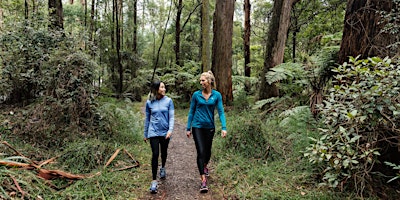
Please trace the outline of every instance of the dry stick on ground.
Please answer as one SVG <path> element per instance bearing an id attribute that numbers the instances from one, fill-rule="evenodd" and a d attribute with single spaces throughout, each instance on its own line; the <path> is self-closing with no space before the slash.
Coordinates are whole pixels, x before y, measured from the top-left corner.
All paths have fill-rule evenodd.
<path id="1" fill-rule="evenodd" d="M 22 196 L 21 199 L 24 199 L 25 193 L 26 192 L 22 190 L 19 184 L 16 179 L 12 176 L 10 174 L 10 176 L 17 188 L 20 193 L 21 191 Z"/>
<path id="2" fill-rule="evenodd" d="M 38 170 L 38 176 L 43 178 L 47 180 L 49 180 L 57 178 L 62 177 L 74 180 L 86 178 L 82 175 L 76 175 L 58 170 L 51 170 L 41 169 L 41 166 L 50 162 L 54 160 L 55 158 L 50 159 L 45 161 L 39 165 L 38 164 L 38 163 L 28 158 L 28 159 L 30 163 L 19 163 L 21 162 L 8 161 L 0 160 L 0 165 L 2 165 L 10 167 L 19 167 L 27 169 L 34 169 Z M 5 145 L 11 149 L 15 152 L 20 156 L 26 158 L 23 154 L 19 152 L 9 144 L 5 141 L 0 142 Z"/>
<path id="3" fill-rule="evenodd" d="M 121 168 L 113 170 L 111 170 L 111 172 L 118 171 L 126 170 L 127 169 L 136 168 L 140 166 L 140 163 L 134 159 L 134 158 L 129 152 L 124 149 L 123 149 L 126 154 L 136 163 L 136 165 L 128 166 Z M 103 167 L 105 168 L 113 161 L 120 151 L 122 149 L 117 149 L 111 157 L 107 162 L 105 166 Z"/>
<path id="4" fill-rule="evenodd" d="M 118 154 L 120 150 L 121 149 L 117 149 L 111 157 L 107 162 L 104 167 L 105 168 L 113 161 Z"/>
<path id="5" fill-rule="evenodd" d="M 1 143 L 5 145 L 11 149 L 17 154 L 22 157 L 29 159 L 29 161 L 36 165 L 38 164 L 32 160 L 28 158 L 18 151 L 13 147 L 6 141 L 2 141 Z"/>

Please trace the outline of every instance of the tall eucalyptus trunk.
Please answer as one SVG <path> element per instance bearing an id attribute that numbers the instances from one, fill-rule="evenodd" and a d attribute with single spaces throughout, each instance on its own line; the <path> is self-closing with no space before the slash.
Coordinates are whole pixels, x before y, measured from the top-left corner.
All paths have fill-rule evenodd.
<path id="1" fill-rule="evenodd" d="M 266 79 L 266 75 L 269 70 L 274 67 L 282 63 L 283 61 L 285 45 L 286 45 L 287 35 L 290 23 L 290 15 L 293 5 L 300 0 L 275 0 L 273 7 L 273 13 L 268 32 L 266 48 L 263 70 L 260 74 L 260 86 L 259 90 L 258 99 L 266 99 L 279 96 L 279 90 L 275 83 L 269 84 Z"/>
<path id="2" fill-rule="evenodd" d="M 137 21 L 137 14 L 138 16 L 137 9 L 137 0 L 133 0 L 133 25 L 134 23 L 133 30 L 133 52 L 136 53 L 137 53 L 137 30 L 138 26 Z"/>
<path id="3" fill-rule="evenodd" d="M 386 47 L 395 42 L 396 35 L 382 32 L 381 31 L 388 22 L 387 20 L 382 21 L 380 12 L 385 11 L 390 13 L 393 7 L 394 10 L 393 0 L 348 0 L 346 10 L 342 40 L 339 55 L 339 63 L 343 63 L 347 61 L 349 56 L 355 57 L 359 55 L 364 58 L 375 56 L 384 57 L 388 56 L 391 57 L 398 53 Z"/>
<path id="4" fill-rule="evenodd" d="M 217 86 L 217 90 L 221 93 L 224 104 L 231 105 L 233 101 L 232 82 L 232 50 L 233 24 L 233 20 L 235 0 L 217 0 L 216 3 L 216 9 L 214 14 L 213 29 L 214 39 L 213 37 L 212 56 L 212 70 L 215 76 Z"/>
<path id="5" fill-rule="evenodd" d="M 209 18 L 210 9 L 209 0 L 202 0 L 201 17 L 201 60 L 202 66 L 201 64 L 202 71 L 207 71 L 211 69 L 210 64 L 210 16 Z"/>
<path id="6" fill-rule="evenodd" d="M 48 0 L 49 21 L 49 29 L 54 30 L 63 30 L 63 9 L 61 0 Z"/>
<path id="7" fill-rule="evenodd" d="M 182 8 L 183 10 L 182 0 L 178 0 L 177 11 L 176 19 L 175 24 L 175 44 L 174 48 L 175 52 L 175 64 L 179 66 L 183 66 L 182 65 L 180 54 L 180 39 L 181 29 L 181 25 L 180 20 L 181 22 Z"/>

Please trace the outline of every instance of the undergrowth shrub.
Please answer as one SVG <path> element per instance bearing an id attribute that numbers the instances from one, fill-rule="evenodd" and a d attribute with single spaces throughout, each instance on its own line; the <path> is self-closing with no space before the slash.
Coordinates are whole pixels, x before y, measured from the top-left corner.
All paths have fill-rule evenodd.
<path id="1" fill-rule="evenodd" d="M 320 128 L 320 137 L 312 138 L 315 142 L 306 149 L 304 156 L 321 169 L 322 180 L 321 184 L 340 189 L 355 189 L 358 195 L 362 195 L 367 192 L 372 192 L 381 180 L 387 181 L 385 177 L 391 177 L 395 173 L 383 164 L 384 160 L 399 164 L 400 156 L 397 148 L 393 149 L 393 145 L 398 143 L 399 132 L 395 130 L 400 118 L 400 65 L 387 58 L 383 59 L 377 57 L 365 59 L 351 58 L 348 62 L 334 69 L 335 75 L 333 81 L 333 86 L 325 97 L 324 104 L 320 107 L 321 117 L 326 126 Z M 374 176 L 374 174 L 382 174 L 385 176 Z"/>
<path id="2" fill-rule="evenodd" d="M 83 141 L 79 140 L 73 143 L 70 143 L 61 154 L 57 161 L 61 163 L 64 170 L 74 173 L 88 173 L 105 165 L 105 164 L 109 158 L 113 153 L 116 150 L 113 144 L 105 143 L 100 140 L 92 139 L 89 141 Z"/>
<path id="3" fill-rule="evenodd" d="M 253 114 L 247 113 L 240 113 L 234 118 L 230 118 L 229 125 L 229 134 L 227 134 L 226 140 L 224 140 L 226 148 L 229 148 L 242 155 L 249 158 L 263 159 L 267 157 L 267 151 L 266 150 L 269 144 L 263 132 L 262 127 L 262 121 Z"/>

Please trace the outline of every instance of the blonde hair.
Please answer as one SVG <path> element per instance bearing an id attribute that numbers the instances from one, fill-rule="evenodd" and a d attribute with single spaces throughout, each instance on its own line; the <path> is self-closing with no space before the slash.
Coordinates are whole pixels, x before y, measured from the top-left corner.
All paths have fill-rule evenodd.
<path id="1" fill-rule="evenodd" d="M 200 75 L 203 76 L 207 79 L 213 89 L 214 88 L 216 87 L 216 83 L 215 78 L 212 71 L 206 71 L 208 72 L 204 72 Z"/>

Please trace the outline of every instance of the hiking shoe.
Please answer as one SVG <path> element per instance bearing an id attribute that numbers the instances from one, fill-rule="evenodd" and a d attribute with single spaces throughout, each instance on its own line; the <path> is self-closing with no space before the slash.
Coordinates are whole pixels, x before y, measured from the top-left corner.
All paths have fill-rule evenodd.
<path id="1" fill-rule="evenodd" d="M 204 167 L 204 172 L 205 176 L 209 176 L 209 169 L 206 167 Z"/>
<path id="2" fill-rule="evenodd" d="M 203 181 L 202 181 L 200 189 L 201 194 L 202 193 L 207 193 L 208 191 L 207 183 L 206 182 L 208 181 L 205 180 Z"/>
<path id="3" fill-rule="evenodd" d="M 161 179 L 165 179 L 166 175 L 166 171 L 165 168 L 160 168 L 160 177 Z"/>
<path id="4" fill-rule="evenodd" d="M 154 180 L 151 182 L 150 191 L 152 194 L 156 194 L 158 191 L 157 192 L 158 186 L 158 184 L 156 180 Z"/>

